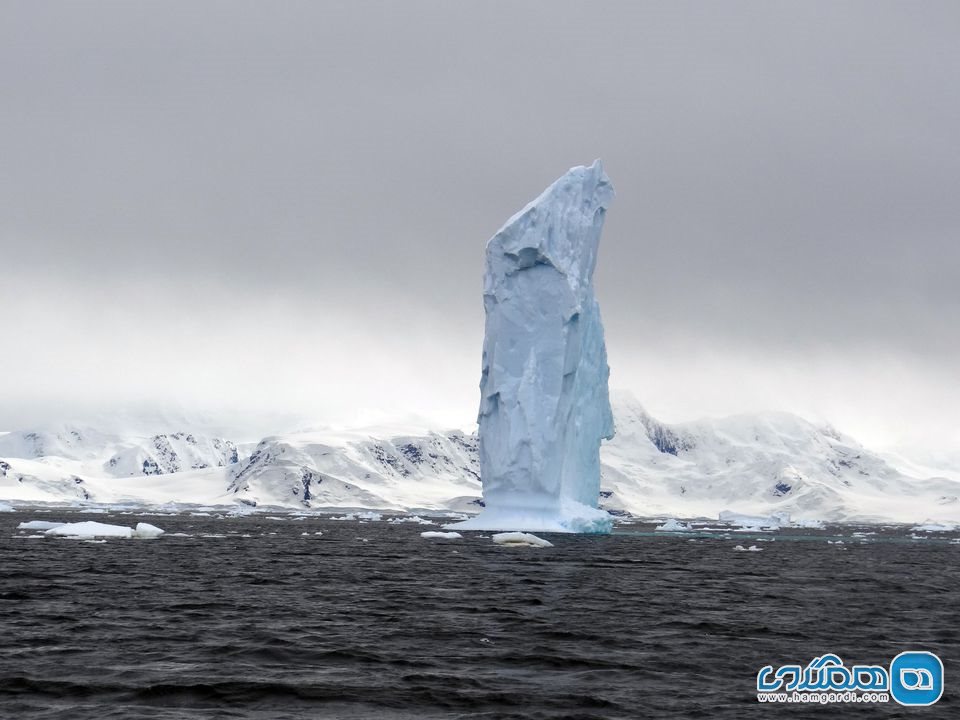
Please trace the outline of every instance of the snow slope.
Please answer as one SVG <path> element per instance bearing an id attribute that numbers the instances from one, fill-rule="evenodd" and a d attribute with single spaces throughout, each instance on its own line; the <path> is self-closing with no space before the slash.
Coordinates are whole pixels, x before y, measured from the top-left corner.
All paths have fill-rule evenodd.
<path id="1" fill-rule="evenodd" d="M 268 437 L 253 447 L 184 431 L 153 436 L 97 433 L 92 429 L 63 427 L 56 430 L 15 432 L 0 436 L 0 499 L 15 502 L 119 503 L 157 505 L 180 503 L 324 508 L 419 509 L 477 511 L 481 506 L 477 436 L 457 431 L 437 432 L 421 428 L 376 427 L 349 431 L 321 430 Z M 960 523 L 960 482 L 954 479 L 917 477 L 907 474 L 847 436 L 789 414 L 772 413 L 672 424 L 659 423 L 630 395 L 616 392 L 612 399 L 618 436 L 602 447 L 601 507 L 612 512 L 664 517 L 716 517 L 723 509 L 764 516 L 787 511 L 795 518 L 837 520 Z"/>

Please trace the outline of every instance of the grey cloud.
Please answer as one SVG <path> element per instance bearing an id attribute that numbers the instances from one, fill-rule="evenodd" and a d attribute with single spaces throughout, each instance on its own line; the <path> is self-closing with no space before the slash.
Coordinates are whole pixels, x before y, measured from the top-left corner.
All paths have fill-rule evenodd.
<path id="1" fill-rule="evenodd" d="M 280 303 L 297 324 L 288 341 L 312 353 L 372 352 L 377 337 L 402 354 L 405 326 L 452 345 L 457 358 L 478 354 L 481 317 L 479 294 L 483 244 L 504 220 L 568 167 L 602 157 L 619 194 L 608 216 L 597 280 L 612 351 L 627 379 L 658 358 L 719 354 L 761 366 L 826 352 L 846 358 L 897 357 L 920 383 L 923 376 L 959 380 L 951 368 L 959 351 L 960 151 L 960 53 L 955 39 L 960 10 L 955 3 L 639 2 L 48 3 L 6 2 L 0 14 L 0 259 L 17 281 L 0 290 L 5 314 L 29 315 L 40 291 L 55 329 L 59 301 L 92 326 L 101 307 L 144 286 L 122 328 L 149 314 L 167 338 L 183 337 L 178 318 L 162 310 L 193 297 L 187 309 L 226 344 L 255 329 L 236 313 L 237 297 Z M 15 423 L 24 404 L 51 386 L 8 359 L 0 392 L 19 400 L 0 415 L 0 423 Z M 687 378 L 683 409 L 696 412 L 696 389 L 714 378 Z M 783 399 L 815 380 L 792 372 Z M 431 393 L 430 368 L 406 378 Z M 478 360 L 461 367 L 472 398 Z M 356 335 L 335 341 L 328 332 L 351 323 Z M 53 378 L 66 370 L 49 356 L 44 363 Z M 212 361 L 183 354 L 185 368 Z M 27 336 L 14 334 L 6 345 L 22 346 Z M 960 427 L 955 411 L 940 420 Z M 106 352 L 102 337 L 88 352 Z M 342 375 L 339 386 L 363 383 Z M 50 356 L 52 343 L 32 346 Z"/>

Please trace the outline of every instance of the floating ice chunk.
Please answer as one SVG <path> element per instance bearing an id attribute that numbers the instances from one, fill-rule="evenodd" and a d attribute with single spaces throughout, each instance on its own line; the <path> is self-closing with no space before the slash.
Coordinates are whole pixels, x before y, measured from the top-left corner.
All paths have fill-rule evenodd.
<path id="1" fill-rule="evenodd" d="M 783 512 L 774 513 L 770 516 L 754 516 L 737 513 L 732 511 L 727 510 L 719 512 L 719 521 L 733 525 L 748 528 L 779 528 L 790 523 L 790 514 Z"/>
<path id="2" fill-rule="evenodd" d="M 958 526 L 947 523 L 936 523 L 928 522 L 926 523 L 912 528 L 913 531 L 926 532 L 952 532 L 956 530 Z"/>
<path id="3" fill-rule="evenodd" d="M 145 523 L 138 523 L 134 531 L 134 536 L 138 538 L 145 539 L 156 538 L 162 535 L 165 531 L 151 524 Z"/>
<path id="4" fill-rule="evenodd" d="M 752 545 L 746 548 L 741 545 L 736 545 L 733 549 L 734 551 L 747 552 L 757 552 L 762 551 L 762 548 L 758 548 L 756 545 Z"/>
<path id="5" fill-rule="evenodd" d="M 529 533 L 521 532 L 505 532 L 492 535 L 492 539 L 494 543 L 507 546 L 553 547 L 553 544 L 546 540 Z"/>
<path id="6" fill-rule="evenodd" d="M 43 521 L 33 520 L 35 521 L 22 522 L 18 525 L 18 529 L 31 530 L 48 530 L 62 525 L 65 523 L 57 522 Z"/>
<path id="7" fill-rule="evenodd" d="M 0 512 L 15 512 L 14 508 L 10 505 L 6 503 L 2 502 L 0 502 Z"/>
<path id="8" fill-rule="evenodd" d="M 477 516 L 448 527 L 455 529 L 579 532 L 611 532 L 612 517 L 598 508 L 600 474 L 599 451 L 601 440 L 614 437 L 614 425 L 608 394 L 608 368 L 602 323 L 592 281 L 606 208 L 613 196 L 613 187 L 598 160 L 590 167 L 574 167 L 511 219 L 487 242 L 484 296 L 486 319 L 480 387 L 479 432 L 480 471 L 485 507 Z"/>
<path id="9" fill-rule="evenodd" d="M 420 533 L 422 538 L 453 539 L 457 539 L 462 538 L 462 534 L 455 532 L 424 531 Z"/>
<path id="10" fill-rule="evenodd" d="M 330 517 L 330 520 L 346 521 L 361 520 L 380 521 L 382 517 L 381 513 L 370 511 L 362 511 L 364 512 L 349 513 L 342 516 Z"/>
<path id="11" fill-rule="evenodd" d="M 406 522 L 428 525 L 434 525 L 436 523 L 415 515 L 413 516 L 391 518 L 388 522 L 393 523 L 408 523 Z"/>
<path id="12" fill-rule="evenodd" d="M 661 525 L 655 527 L 655 531 L 672 532 L 689 532 L 694 530 L 691 524 L 682 522 L 672 518 L 667 520 Z"/>
<path id="13" fill-rule="evenodd" d="M 57 524 L 55 526 L 46 530 L 45 535 L 75 538 L 99 538 L 106 537 L 129 538 L 157 538 L 165 532 L 161 529 L 148 523 L 138 523 L 135 529 L 123 526 L 106 524 L 92 521 Z"/>
<path id="14" fill-rule="evenodd" d="M 86 522 L 66 523 L 50 529 L 44 533 L 48 536 L 61 536 L 77 538 L 115 537 L 124 538 L 133 537 L 134 529 L 127 527 L 107 524 L 91 521 Z"/>

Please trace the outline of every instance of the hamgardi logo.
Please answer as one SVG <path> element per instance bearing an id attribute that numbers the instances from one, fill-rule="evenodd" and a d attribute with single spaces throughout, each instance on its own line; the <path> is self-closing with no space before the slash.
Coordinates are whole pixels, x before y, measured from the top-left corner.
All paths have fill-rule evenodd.
<path id="1" fill-rule="evenodd" d="M 806 665 L 785 665 L 775 669 L 770 665 L 761 668 L 756 679 L 757 701 L 769 703 L 883 703 L 892 700 L 904 706 L 927 706 L 936 703 L 942 695 L 944 684 L 944 669 L 942 661 L 936 654 L 926 651 L 905 651 L 896 656 L 887 667 L 879 665 L 854 665 L 847 668 L 836 654 L 826 654 L 816 657 Z"/>

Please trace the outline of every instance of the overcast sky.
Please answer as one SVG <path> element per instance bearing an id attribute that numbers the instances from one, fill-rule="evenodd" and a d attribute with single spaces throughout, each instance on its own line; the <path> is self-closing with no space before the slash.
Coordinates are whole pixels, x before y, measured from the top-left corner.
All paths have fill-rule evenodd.
<path id="1" fill-rule="evenodd" d="M 767 409 L 793 410 L 874 443 L 960 444 L 960 8 L 957 2 L 282 2 L 0 2 L 0 430 L 128 403 L 174 403 L 248 419 L 271 413 L 300 413 L 321 422 L 361 422 L 409 414 L 465 426 L 475 418 L 483 325 L 481 286 L 484 243 L 503 221 L 570 167 L 601 157 L 617 191 L 601 244 L 596 286 L 606 324 L 612 386 L 631 389 L 651 412 L 667 420 Z"/>

